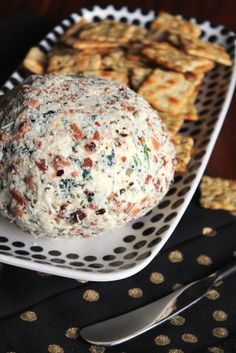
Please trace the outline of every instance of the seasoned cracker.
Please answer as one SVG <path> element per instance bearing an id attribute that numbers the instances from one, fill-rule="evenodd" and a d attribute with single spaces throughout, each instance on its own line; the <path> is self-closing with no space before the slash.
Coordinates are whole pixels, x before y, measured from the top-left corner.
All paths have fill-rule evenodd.
<path id="1" fill-rule="evenodd" d="M 125 65 L 127 69 L 132 69 L 136 67 L 150 67 L 150 60 L 146 57 L 140 52 L 139 54 L 127 53 L 125 59 Z"/>
<path id="2" fill-rule="evenodd" d="M 138 67 L 138 66 L 131 69 L 130 80 L 131 88 L 135 90 L 138 90 L 139 88 L 152 71 L 152 69 L 150 68 L 142 67 Z"/>
<path id="3" fill-rule="evenodd" d="M 145 41 L 141 41 L 136 42 L 132 42 L 130 45 L 126 46 L 127 55 L 131 54 L 132 55 L 136 55 L 144 57 L 143 53 L 142 55 L 142 50 L 145 46 Z M 146 56 L 145 59 L 147 60 Z"/>
<path id="4" fill-rule="evenodd" d="M 117 41 L 118 42 L 112 41 L 113 42 L 105 41 L 87 40 L 73 40 L 73 42 L 71 44 L 72 47 L 79 50 L 86 49 L 102 49 L 115 48 L 119 47 L 119 46 L 121 43 Z"/>
<path id="5" fill-rule="evenodd" d="M 160 42 L 167 41 L 167 40 L 169 36 L 169 32 L 165 31 L 167 30 L 155 29 L 150 29 L 147 33 L 146 37 L 144 41 L 146 44 L 148 41 L 153 42 Z"/>
<path id="6" fill-rule="evenodd" d="M 196 75 L 190 74 L 189 73 L 185 75 L 186 79 L 188 79 L 193 84 L 192 89 L 191 95 L 189 97 L 188 101 L 188 105 L 193 105 L 196 99 L 199 92 L 200 87 L 204 77 L 204 74 L 200 74 Z"/>
<path id="7" fill-rule="evenodd" d="M 180 115 L 172 115 L 168 113 L 164 112 L 158 112 L 158 114 L 161 119 L 165 124 L 171 134 L 171 135 L 175 135 L 178 132 L 182 125 L 184 121 L 183 117 L 180 113 Z"/>
<path id="8" fill-rule="evenodd" d="M 106 70 L 124 70 L 125 68 L 125 55 L 124 50 L 123 50 L 119 48 L 117 49 L 110 50 L 103 54 L 102 58 L 102 62 L 101 69 Z"/>
<path id="9" fill-rule="evenodd" d="M 110 80 L 114 80 L 124 84 L 128 85 L 128 76 L 126 72 L 122 71 L 109 71 L 101 70 L 98 70 L 94 71 L 83 71 L 82 74 L 90 76 L 95 76 Z"/>
<path id="10" fill-rule="evenodd" d="M 190 103 L 191 104 L 187 104 L 183 109 L 181 113 L 182 118 L 185 120 L 191 121 L 195 121 L 199 120 L 199 116 L 196 107 L 194 105 Z"/>
<path id="11" fill-rule="evenodd" d="M 92 52 L 88 53 L 75 51 L 69 49 L 63 50 L 55 50 L 49 55 L 48 62 L 47 73 L 60 73 L 75 74 L 82 71 L 87 70 L 98 70 L 101 65 L 101 54 L 95 54 Z"/>
<path id="12" fill-rule="evenodd" d="M 175 47 L 176 47 L 180 49 L 181 49 L 181 38 L 180 40 L 181 36 L 180 35 L 173 33 L 169 33 L 166 40 L 168 42 Z"/>
<path id="13" fill-rule="evenodd" d="M 223 46 L 214 43 L 210 43 L 206 41 L 199 39 L 187 38 L 181 37 L 180 40 L 183 47 L 183 48 L 187 54 L 199 57 L 208 59 L 219 63 L 224 65 L 231 66 L 232 64 L 230 57 Z"/>
<path id="14" fill-rule="evenodd" d="M 32 47 L 27 54 L 24 60 L 23 61 L 23 66 L 31 72 L 37 74 L 43 74 L 45 70 L 46 59 L 46 55 L 37 47 Z"/>
<path id="15" fill-rule="evenodd" d="M 88 25 L 88 23 L 85 19 L 81 19 L 81 20 L 73 25 L 66 31 L 65 32 L 60 39 L 60 42 L 62 42 L 66 44 L 68 44 L 67 40 L 70 38 L 78 38 L 81 30 L 87 23 Z"/>
<path id="16" fill-rule="evenodd" d="M 165 30 L 174 33 L 187 36 L 196 38 L 200 36 L 201 32 L 201 28 L 196 24 L 182 19 L 180 19 L 168 13 L 164 12 L 160 12 L 159 16 L 153 21 L 151 28 Z"/>
<path id="17" fill-rule="evenodd" d="M 191 93 L 188 98 L 186 105 L 182 109 L 181 114 L 184 120 L 189 120 L 194 121 L 199 120 L 199 116 L 195 105 L 194 104 L 198 94 L 200 86 L 204 76 L 203 74 L 198 75 L 186 74 L 185 77 L 187 79 L 192 83 Z"/>
<path id="18" fill-rule="evenodd" d="M 191 155 L 193 150 L 194 141 L 191 137 L 176 135 L 172 137 L 172 141 L 173 141 L 176 153 L 176 157 L 177 163 L 175 170 L 175 171 L 180 173 L 184 173 L 188 171 L 187 166 L 191 159 Z"/>
<path id="19" fill-rule="evenodd" d="M 219 178 L 214 178 L 207 176 L 203 176 L 200 185 L 200 190 L 201 194 L 200 201 L 201 206 L 205 208 L 216 209 L 221 209 L 229 211 L 236 211 L 236 180 L 225 179 Z"/>
<path id="20" fill-rule="evenodd" d="M 165 67 L 181 73 L 191 72 L 196 74 L 200 74 L 210 70 L 214 67 L 214 63 L 207 59 L 193 57 L 184 53 L 176 48 L 175 48 L 165 41 L 160 43 L 155 43 L 152 47 L 148 47 L 143 49 L 143 53 L 149 58 L 155 61 Z"/>
<path id="21" fill-rule="evenodd" d="M 187 80 L 183 74 L 169 71 L 165 71 L 160 69 L 155 69 L 148 77 L 141 86 L 138 91 L 139 94 L 143 95 L 146 100 L 155 108 L 160 111 L 167 112 L 171 114 L 176 115 L 180 113 L 182 108 L 186 106 L 189 97 L 192 91 L 192 83 L 188 80 Z"/>
<path id="22" fill-rule="evenodd" d="M 147 30 L 143 28 L 133 25 L 127 24 L 120 22 L 115 22 L 111 20 L 106 19 L 101 21 L 97 23 L 90 23 L 84 30 L 82 29 L 79 36 L 79 39 L 84 40 L 92 41 L 113 42 L 126 43 L 132 40 L 141 40 L 145 37 Z"/>

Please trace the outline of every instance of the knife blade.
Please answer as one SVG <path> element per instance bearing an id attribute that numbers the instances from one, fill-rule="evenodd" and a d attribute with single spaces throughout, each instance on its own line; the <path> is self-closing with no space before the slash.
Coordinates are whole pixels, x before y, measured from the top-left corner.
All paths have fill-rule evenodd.
<path id="1" fill-rule="evenodd" d="M 140 308 L 113 318 L 91 325 L 81 329 L 80 334 L 81 337 L 88 342 L 96 345 L 113 346 L 122 343 L 135 337 L 161 324 L 173 316 L 178 314 L 184 310 L 198 302 L 206 293 L 210 288 L 215 286 L 221 282 L 222 280 L 236 271 L 236 262 L 235 260 L 221 270 L 214 273 L 204 278 L 186 285 L 183 287 L 166 296 Z"/>

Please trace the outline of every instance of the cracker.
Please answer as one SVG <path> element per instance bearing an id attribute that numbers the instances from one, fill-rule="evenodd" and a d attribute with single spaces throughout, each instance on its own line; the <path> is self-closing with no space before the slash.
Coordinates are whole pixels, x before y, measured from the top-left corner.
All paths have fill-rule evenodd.
<path id="1" fill-rule="evenodd" d="M 97 23 L 91 23 L 83 30 L 81 30 L 79 37 L 82 40 L 96 41 L 109 42 L 113 42 L 126 43 L 132 40 L 141 40 L 145 37 L 147 30 L 143 28 L 133 25 L 127 24 L 120 22 L 115 22 L 111 20 L 106 19 L 101 21 Z"/>
<path id="2" fill-rule="evenodd" d="M 214 67 L 214 63 L 208 59 L 193 57 L 184 53 L 176 48 L 175 48 L 165 41 L 160 43 L 155 43 L 152 47 L 148 47 L 143 49 L 143 53 L 149 58 L 155 61 L 165 67 L 172 70 L 183 73 L 190 72 L 197 74 L 203 73 L 210 70 Z"/>
<path id="3" fill-rule="evenodd" d="M 142 55 L 142 50 L 145 46 L 145 40 L 137 42 L 132 42 L 132 44 L 128 46 L 126 46 L 126 49 L 127 55 L 132 54 L 132 55 L 136 55 L 144 57 L 143 53 Z M 145 59 L 147 60 L 146 56 Z"/>
<path id="4" fill-rule="evenodd" d="M 138 91 L 139 94 L 143 95 L 146 100 L 156 109 L 162 111 L 175 115 L 179 114 L 186 105 L 192 90 L 192 83 L 188 80 L 187 80 L 183 74 L 169 71 L 165 71 L 160 69 L 155 69 L 148 77 L 141 86 Z"/>
<path id="5" fill-rule="evenodd" d="M 130 78 L 131 88 L 135 90 L 138 90 L 139 88 L 145 80 L 150 74 L 152 71 L 152 69 L 151 68 L 139 67 L 138 66 L 131 69 L 131 73 Z"/>
<path id="6" fill-rule="evenodd" d="M 125 65 L 127 69 L 132 69 L 136 67 L 146 67 L 150 66 L 150 60 L 141 53 L 133 54 L 135 53 L 127 53 L 125 59 Z"/>
<path id="7" fill-rule="evenodd" d="M 101 65 L 101 54 L 94 54 L 93 52 L 87 53 L 70 50 L 56 50 L 49 55 L 48 62 L 47 73 L 54 73 L 75 74 L 81 71 L 88 70 L 98 70 Z"/>
<path id="8" fill-rule="evenodd" d="M 203 79 L 204 75 L 195 75 L 189 74 L 184 76 L 188 79 L 191 83 L 192 82 L 191 94 L 189 95 L 186 106 L 183 107 L 181 113 L 182 116 L 184 120 L 189 120 L 194 121 L 199 120 L 199 116 L 195 105 L 194 104 L 198 94 L 201 83 Z"/>
<path id="9" fill-rule="evenodd" d="M 203 74 L 195 75 L 190 74 L 186 74 L 185 77 L 193 84 L 192 89 L 191 95 L 189 97 L 188 101 L 188 105 L 193 105 L 198 95 L 201 84 L 203 80 L 204 76 Z"/>
<path id="10" fill-rule="evenodd" d="M 167 37 L 167 38 L 166 42 L 167 41 L 172 45 L 176 47 L 181 49 L 181 39 L 180 41 L 181 36 L 177 34 L 173 33 L 169 33 Z"/>
<path id="11" fill-rule="evenodd" d="M 105 41 L 87 40 L 73 40 L 73 43 L 71 43 L 72 47 L 79 50 L 86 49 L 101 49 L 114 48 L 119 47 L 119 46 L 121 43 L 117 41 L 118 42 L 112 41 L 114 42 Z"/>
<path id="12" fill-rule="evenodd" d="M 199 116 L 195 105 L 194 104 L 198 94 L 200 86 L 204 76 L 203 74 L 197 75 L 188 74 L 184 76 L 192 83 L 191 93 L 188 98 L 187 103 L 182 109 L 181 114 L 184 120 L 189 120 L 194 121 L 199 120 Z"/>
<path id="13" fill-rule="evenodd" d="M 203 176 L 200 185 L 200 190 L 201 194 L 200 201 L 201 206 L 205 208 L 217 209 L 221 209 L 229 211 L 236 211 L 236 180 L 225 179 L 219 178 L 214 178 L 207 176 Z"/>
<path id="14" fill-rule="evenodd" d="M 124 70 L 125 64 L 125 54 L 123 50 L 119 48 L 118 49 L 114 49 L 106 52 L 102 57 L 102 64 L 101 68 L 107 70 Z"/>
<path id="15" fill-rule="evenodd" d="M 182 19 L 180 19 L 168 13 L 164 12 L 160 12 L 159 16 L 153 21 L 151 28 L 165 30 L 174 33 L 192 37 L 196 38 L 200 36 L 201 32 L 201 28 L 196 24 Z"/>
<path id="16" fill-rule="evenodd" d="M 65 32 L 60 39 L 60 42 L 62 42 L 66 44 L 68 44 L 68 41 L 66 41 L 70 38 L 78 38 L 81 30 L 87 23 L 88 25 L 88 23 L 85 19 L 81 19 L 81 20 L 73 25 L 66 31 Z"/>
<path id="17" fill-rule="evenodd" d="M 183 48 L 187 54 L 199 57 L 208 59 L 219 63 L 224 65 L 231 66 L 232 64 L 230 57 L 223 46 L 214 43 L 210 43 L 206 41 L 198 39 L 187 38 L 181 37 L 180 40 L 183 47 Z"/>
<path id="18" fill-rule="evenodd" d="M 199 120 L 199 116 L 196 108 L 193 104 L 189 103 L 191 104 L 187 104 L 183 109 L 181 113 L 182 118 L 185 120 L 191 121 L 195 121 Z"/>
<path id="19" fill-rule="evenodd" d="M 167 31 L 159 29 L 150 29 L 147 33 L 145 40 L 145 44 L 147 41 L 154 42 L 160 42 L 168 40 L 169 34 Z"/>
<path id="20" fill-rule="evenodd" d="M 82 74 L 85 75 L 91 76 L 95 76 L 110 80 L 114 80 L 124 84 L 128 85 L 128 76 L 126 72 L 122 71 L 109 71 L 101 70 L 97 70 L 95 71 L 83 71 Z"/>
<path id="21" fill-rule="evenodd" d="M 191 157 L 193 149 L 194 142 L 192 138 L 191 137 L 176 135 L 172 137 L 172 139 L 176 153 L 176 157 L 177 163 L 175 170 L 175 171 L 180 173 L 184 173 L 188 171 L 187 166 L 191 159 Z"/>
<path id="22" fill-rule="evenodd" d="M 24 60 L 23 61 L 23 66 L 28 70 L 33 73 L 38 74 L 43 74 L 45 70 L 46 59 L 46 55 L 37 47 L 32 47 L 27 54 Z"/>
<path id="23" fill-rule="evenodd" d="M 175 135 L 178 132 L 184 121 L 183 116 L 181 115 L 172 115 L 168 113 L 162 112 L 158 112 L 158 114 L 159 116 L 166 126 L 171 134 L 171 135 Z"/>

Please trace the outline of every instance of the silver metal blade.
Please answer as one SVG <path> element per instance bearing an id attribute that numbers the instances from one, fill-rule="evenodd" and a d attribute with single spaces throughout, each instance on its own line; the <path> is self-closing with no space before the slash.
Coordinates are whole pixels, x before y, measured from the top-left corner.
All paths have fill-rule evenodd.
<path id="1" fill-rule="evenodd" d="M 169 319 L 173 316 L 181 312 L 194 304 L 204 296 L 208 289 L 222 281 L 226 277 L 230 276 L 236 272 L 236 260 L 235 260 L 219 271 L 214 273 L 207 277 L 195 282 L 193 282 L 178 290 L 152 303 L 130 312 L 108 320 L 83 328 L 80 332 L 81 337 L 93 344 L 106 346 L 110 346 L 119 344 L 137 336 L 145 332 Z"/>
<path id="2" fill-rule="evenodd" d="M 92 344 L 109 346 L 121 343 L 141 334 L 172 316 L 181 311 L 186 307 L 177 309 L 177 298 L 188 288 L 195 283 L 192 283 L 162 298 L 157 301 L 130 312 L 108 320 L 81 329 L 80 333 L 81 337 Z"/>

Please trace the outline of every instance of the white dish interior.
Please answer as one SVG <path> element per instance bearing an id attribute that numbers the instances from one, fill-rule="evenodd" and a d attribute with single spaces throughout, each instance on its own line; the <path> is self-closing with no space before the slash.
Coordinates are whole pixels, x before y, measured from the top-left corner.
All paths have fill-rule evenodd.
<path id="1" fill-rule="evenodd" d="M 200 120 L 195 122 L 185 122 L 180 132 L 185 135 L 193 137 L 195 141 L 195 148 L 189 167 L 189 172 L 183 175 L 176 175 L 175 180 L 170 190 L 161 203 L 145 216 L 134 221 L 128 225 L 111 232 L 104 233 L 96 237 L 85 239 L 58 240 L 36 239 L 24 233 L 4 219 L 0 218 L 0 261 L 9 264 L 71 278 L 98 281 L 109 281 L 125 278 L 136 273 L 143 268 L 156 256 L 173 232 L 187 207 L 198 185 L 206 166 L 227 112 L 233 93 L 236 77 L 235 50 L 236 50 L 235 35 L 220 25 L 212 25 L 207 21 L 199 23 L 203 32 L 203 39 L 218 43 L 223 44 L 231 56 L 234 63 L 232 67 L 218 65 L 206 75 L 197 100 L 197 107 L 200 114 Z M 109 6 L 103 9 L 96 5 L 91 9 L 83 9 L 77 13 L 73 13 L 70 17 L 54 28 L 39 44 L 41 49 L 48 51 L 68 27 L 82 17 L 90 21 L 111 17 L 115 20 L 125 20 L 129 23 L 133 22 L 142 26 L 148 25 L 155 17 L 154 11 L 144 13 L 139 9 L 132 11 L 125 7 L 119 9 Z M 0 92 L 2 94 L 11 89 L 25 78 L 25 73 L 20 69 L 13 73 Z M 196 22 L 195 18 L 190 20 Z"/>

